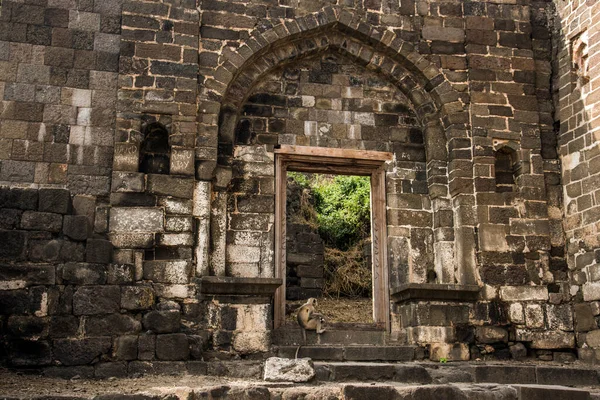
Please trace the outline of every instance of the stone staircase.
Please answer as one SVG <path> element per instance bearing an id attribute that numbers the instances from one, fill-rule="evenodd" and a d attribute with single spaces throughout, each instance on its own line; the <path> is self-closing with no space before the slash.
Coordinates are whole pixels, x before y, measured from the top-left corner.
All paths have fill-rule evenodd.
<path id="1" fill-rule="evenodd" d="M 327 326 L 327 331 L 319 335 L 312 331 L 308 331 L 305 343 L 301 331 L 296 325 L 287 325 L 281 328 L 274 330 L 272 335 L 273 351 L 278 357 L 294 358 L 298 350 L 298 357 L 308 357 L 316 361 L 350 361 L 357 362 L 366 361 L 371 362 L 376 361 L 389 362 L 410 361 L 420 358 L 418 353 L 420 349 L 416 346 L 403 345 L 393 341 L 385 330 L 375 325 L 359 324 L 331 324 Z"/>

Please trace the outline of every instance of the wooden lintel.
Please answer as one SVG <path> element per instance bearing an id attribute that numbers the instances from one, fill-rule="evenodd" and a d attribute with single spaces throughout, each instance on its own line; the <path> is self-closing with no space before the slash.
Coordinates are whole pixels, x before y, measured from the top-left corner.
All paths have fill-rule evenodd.
<path id="1" fill-rule="evenodd" d="M 393 153 L 388 152 L 361 150 L 332 148 L 305 146 L 283 145 L 273 151 L 277 154 L 297 156 L 318 157 L 321 161 L 323 156 L 324 157 L 335 159 L 366 160 L 379 161 L 391 161 L 393 158 Z"/>

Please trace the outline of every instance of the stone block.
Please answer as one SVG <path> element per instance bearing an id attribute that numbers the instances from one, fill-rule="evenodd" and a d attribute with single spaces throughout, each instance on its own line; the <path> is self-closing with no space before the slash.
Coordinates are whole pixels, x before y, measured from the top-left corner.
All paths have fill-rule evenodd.
<path id="1" fill-rule="evenodd" d="M 515 341 L 530 342 L 530 347 L 534 349 L 552 349 L 573 348 L 575 344 L 575 338 L 574 334 L 570 332 L 552 331 L 533 331 L 525 329 L 521 329 L 517 328 L 515 332 Z"/>
<path id="2" fill-rule="evenodd" d="M 13 261 L 17 261 L 25 257 L 26 249 L 26 243 L 27 233 L 20 231 L 6 231 L 2 230 L 0 233 L 0 259 L 4 259 Z"/>
<path id="3" fill-rule="evenodd" d="M 393 386 L 385 385 L 372 386 L 356 385 L 345 385 L 343 388 L 343 398 L 348 400 L 375 399 L 393 399 L 400 398 L 398 392 Z M 421 393 L 418 397 L 417 397 L 416 393 L 414 398 L 427 398 L 428 397 L 420 397 L 424 395 Z M 444 398 L 453 398 L 460 399 L 461 397 L 450 396 Z"/>
<path id="4" fill-rule="evenodd" d="M 302 346 L 298 352 L 298 357 L 303 358 L 309 358 L 316 361 L 324 360 L 325 361 L 344 361 L 344 346 L 335 346 L 331 345 L 325 346 L 308 346 Z M 278 346 L 277 355 L 284 358 L 295 358 L 298 347 L 296 346 Z"/>
<path id="5" fill-rule="evenodd" d="M 157 335 L 156 340 L 156 355 L 159 360 L 174 361 L 187 360 L 189 357 L 189 345 L 187 335 L 180 333 L 171 334 Z"/>
<path id="6" fill-rule="evenodd" d="M 124 314 L 110 314 L 108 315 L 87 317 L 85 323 L 85 332 L 86 336 L 99 336 L 108 335 L 113 336 L 120 335 L 135 334 L 141 332 L 141 323 L 131 316 Z"/>
<path id="7" fill-rule="evenodd" d="M 127 377 L 127 362 L 103 362 L 95 365 L 95 372 L 94 377 L 97 379 L 119 378 L 123 378 Z"/>
<path id="8" fill-rule="evenodd" d="M 500 327 L 488 326 L 484 326 L 480 327 L 475 327 L 475 336 L 476 340 L 480 343 L 496 343 L 501 342 L 506 343 L 508 340 L 508 333 L 506 329 Z"/>
<path id="9" fill-rule="evenodd" d="M 143 320 L 143 325 L 145 330 L 154 332 L 155 333 L 170 333 L 179 332 L 181 323 L 181 313 L 178 311 L 152 311 L 144 315 Z"/>
<path id="10" fill-rule="evenodd" d="M 113 171 L 121 171 L 138 172 L 139 164 L 139 151 L 138 144 L 134 143 L 119 143 L 114 144 L 114 148 Z"/>
<path id="11" fill-rule="evenodd" d="M 72 263 L 67 263 L 58 267 L 58 272 L 62 282 L 62 284 L 83 285 L 101 285 L 105 284 L 107 280 L 106 267 L 100 264 L 80 263 L 70 262 Z"/>
<path id="12" fill-rule="evenodd" d="M 0 314 L 8 315 L 13 314 L 30 314 L 34 312 L 36 307 L 35 301 L 27 290 L 14 290 L 19 288 L 19 285 L 13 288 L 9 286 L 10 287 L 3 287 L 0 291 Z"/>
<path id="13" fill-rule="evenodd" d="M 389 365 L 381 364 L 371 364 L 367 369 L 360 363 L 341 363 L 336 365 L 335 365 L 333 373 L 336 381 L 391 381 L 393 378 L 395 373 L 394 368 Z"/>
<path id="14" fill-rule="evenodd" d="M 164 212 L 161 208 L 139 207 L 112 207 L 109 213 L 109 230 L 112 232 L 162 232 L 164 229 Z"/>
<path id="15" fill-rule="evenodd" d="M 44 318 L 33 316 L 23 316 L 13 315 L 8 317 L 6 324 L 7 332 L 8 333 L 14 336 L 23 337 L 32 337 L 35 339 L 44 338 L 48 336 L 49 327 L 46 319 Z"/>
<path id="16" fill-rule="evenodd" d="M 22 210 L 12 209 L 2 209 L 0 212 L 2 216 L 0 219 L 0 229 L 12 230 L 18 228 L 21 218 L 22 214 Z"/>
<path id="17" fill-rule="evenodd" d="M 60 214 L 44 212 L 29 211 L 25 211 L 22 216 L 21 223 L 21 228 L 27 230 L 33 230 L 53 232 L 57 233 L 61 231 L 63 223 L 63 216 Z"/>
<path id="18" fill-rule="evenodd" d="M 580 303 L 573 306 L 574 310 L 575 320 L 575 330 L 578 332 L 584 332 L 592 330 L 599 329 L 595 318 L 592 312 L 590 305 L 586 303 Z"/>
<path id="19" fill-rule="evenodd" d="M 17 367 L 30 367 L 50 365 L 53 360 L 51 346 L 47 341 L 41 340 L 14 340 L 7 342 L 6 348 L 7 358 L 10 365 Z"/>
<path id="20" fill-rule="evenodd" d="M 145 191 L 145 174 L 138 172 L 129 172 L 117 171 L 112 173 L 112 192 L 124 193 L 141 192 Z"/>
<path id="21" fill-rule="evenodd" d="M 475 381 L 479 383 L 518 384 L 536 383 L 536 370 L 534 366 L 502 366 L 487 365 L 483 366 L 476 366 L 475 373 Z"/>
<path id="22" fill-rule="evenodd" d="M 109 236 L 110 241 L 115 248 L 136 249 L 145 249 L 154 247 L 155 239 L 154 233 L 110 233 Z"/>
<path id="23" fill-rule="evenodd" d="M 543 310 L 540 304 L 527 304 L 525 308 L 525 320 L 527 328 L 544 328 L 544 315 Z"/>
<path id="24" fill-rule="evenodd" d="M 197 181 L 194 187 L 193 206 L 192 215 L 199 218 L 210 218 L 211 202 L 211 191 L 212 193 L 211 183 L 207 181 Z"/>
<path id="25" fill-rule="evenodd" d="M 412 361 L 414 358 L 414 348 L 409 346 L 347 346 L 345 349 L 345 354 L 344 356 L 346 360 L 365 361 Z"/>
<path id="26" fill-rule="evenodd" d="M 537 400 L 590 400 L 590 393 L 586 390 L 572 388 L 558 387 L 546 387 L 538 385 L 526 385 L 520 386 L 514 386 L 517 389 L 518 399 Z"/>
<path id="27" fill-rule="evenodd" d="M 66 214 L 69 212 L 71 205 L 71 201 L 70 192 L 65 189 L 43 188 L 39 190 L 39 211 L 62 214 Z"/>
<path id="28" fill-rule="evenodd" d="M 99 337 L 95 338 L 73 339 L 60 339 L 54 341 L 54 357 L 63 364 L 68 366 L 77 365 L 83 365 L 88 364 L 97 359 L 101 356 L 108 353 L 111 347 L 111 339 L 108 337 Z"/>
<path id="29" fill-rule="evenodd" d="M 30 189 L 19 189 L 15 188 L 11 189 L 5 188 L 0 190 L 0 207 L 5 208 L 14 208 L 24 210 L 37 210 L 39 201 L 38 190 Z"/>
<path id="30" fill-rule="evenodd" d="M 156 238 L 157 245 L 161 246 L 170 247 L 182 247 L 186 246 L 189 247 L 193 246 L 194 242 L 193 236 L 191 232 L 186 232 L 182 233 L 157 233 Z"/>
<path id="31" fill-rule="evenodd" d="M 63 231 L 65 235 L 74 240 L 81 241 L 86 240 L 88 236 L 89 228 L 89 221 L 87 216 L 81 215 L 66 215 L 63 220 Z"/>
<path id="32" fill-rule="evenodd" d="M 571 305 L 567 304 L 556 304 L 558 305 L 546 304 L 546 314 L 548 323 L 548 327 L 553 330 L 558 329 L 565 331 L 573 331 L 573 310 Z"/>
<path id="33" fill-rule="evenodd" d="M 99 263 L 104 264 L 112 262 L 113 247 L 111 242 L 106 240 L 100 239 L 88 239 L 86 247 L 86 262 L 93 263 Z"/>
<path id="34" fill-rule="evenodd" d="M 165 227 L 166 231 L 171 232 L 191 232 L 193 227 L 192 222 L 192 218 L 185 216 L 175 216 L 171 217 L 167 216 L 166 219 L 166 223 Z"/>
<path id="35" fill-rule="evenodd" d="M 323 276 L 324 270 L 322 266 L 306 265 L 297 265 L 296 270 L 297 276 L 302 277 L 318 278 L 322 278 Z"/>
<path id="36" fill-rule="evenodd" d="M 436 25 L 427 25 L 423 27 L 422 33 L 424 40 L 437 40 L 447 42 L 463 42 L 465 37 L 465 31 L 460 28 L 438 26 Z"/>
<path id="37" fill-rule="evenodd" d="M 235 351 L 241 354 L 249 354 L 265 352 L 269 351 L 271 341 L 270 340 L 270 332 L 266 331 L 242 331 L 234 333 L 232 345 Z"/>
<path id="38" fill-rule="evenodd" d="M 75 317 L 71 315 L 67 315 L 63 316 L 51 316 L 49 324 L 49 336 L 52 338 L 65 338 L 72 337 L 76 336 L 79 328 L 79 318 Z"/>
<path id="39" fill-rule="evenodd" d="M 595 331 L 591 331 L 586 334 L 586 341 L 587 345 L 593 348 L 600 348 L 600 330 L 593 330 Z"/>
<path id="40" fill-rule="evenodd" d="M 470 353 L 468 344 L 464 343 L 430 343 L 430 360 L 438 362 L 441 359 L 445 359 L 448 361 L 466 361 L 470 360 Z"/>
<path id="41" fill-rule="evenodd" d="M 156 335 L 146 333 L 142 335 L 138 336 L 138 359 L 143 360 L 153 360 L 155 357 L 156 339 Z"/>
<path id="42" fill-rule="evenodd" d="M 512 358 L 516 360 L 521 360 L 527 357 L 527 350 L 525 346 L 521 343 L 517 343 L 508 347 Z"/>
<path id="43" fill-rule="evenodd" d="M 168 175 L 148 174 L 147 179 L 147 192 L 155 194 L 169 196 L 180 198 L 191 199 L 193 198 L 194 184 L 194 179 L 173 177 Z"/>
<path id="44" fill-rule="evenodd" d="M 193 209 L 194 205 L 192 200 L 180 199 L 168 197 L 160 197 L 159 200 L 159 205 L 164 207 L 167 215 L 189 215 L 193 213 Z"/>
<path id="45" fill-rule="evenodd" d="M 55 268 L 53 265 L 39 264 L 41 265 L 0 265 L 0 290 L 11 290 L 20 289 L 34 285 L 53 285 L 56 283 Z"/>
<path id="46" fill-rule="evenodd" d="M 162 260 L 160 261 L 145 261 L 143 267 L 143 274 L 144 278 L 158 283 L 162 283 L 185 284 L 189 282 L 191 276 L 192 266 L 190 262 L 185 260 Z"/>
<path id="47" fill-rule="evenodd" d="M 504 301 L 548 301 L 548 291 L 547 287 L 543 286 L 504 286 L 500 288 L 500 298 Z"/>
<path id="48" fill-rule="evenodd" d="M 89 232 L 91 232 L 94 224 L 96 207 L 96 200 L 95 196 L 83 195 L 75 195 L 72 200 L 73 214 L 79 216 L 85 216 L 88 218 L 88 222 Z"/>
<path id="49" fill-rule="evenodd" d="M 85 286 L 77 289 L 73 296 L 73 311 L 75 315 L 88 315 L 101 314 L 118 313 L 120 310 L 120 288 L 117 286 Z"/>
<path id="50" fill-rule="evenodd" d="M 194 155 L 194 149 L 181 148 L 174 145 L 171 150 L 171 161 L 170 170 L 171 174 L 178 175 L 184 175 L 193 176 L 195 172 Z"/>
<path id="51" fill-rule="evenodd" d="M 600 383 L 597 371 L 592 369 L 574 368 L 566 368 L 551 366 L 538 366 L 536 370 L 537 372 L 537 383 L 544 385 L 584 386 L 588 386 L 592 387 L 596 386 Z"/>
<path id="52" fill-rule="evenodd" d="M 495 224 L 480 224 L 480 235 L 481 251 L 488 251 L 505 252 L 509 251 L 509 247 L 506 240 L 507 230 L 505 225 Z"/>
<path id="53" fill-rule="evenodd" d="M 290 359 L 274 357 L 269 357 L 265 363 L 264 380 L 274 382 L 309 382 L 315 375 L 314 367 L 310 358 Z"/>
<path id="54" fill-rule="evenodd" d="M 131 264 L 109 264 L 107 267 L 107 283 L 110 285 L 116 285 L 129 284 L 133 283 L 135 278 L 134 273 L 135 266 Z"/>
<path id="55" fill-rule="evenodd" d="M 594 283 L 587 282 L 589 283 L 585 283 L 582 287 L 583 296 L 583 300 L 587 302 L 588 301 L 600 300 L 600 282 L 592 282 Z"/>
<path id="56" fill-rule="evenodd" d="M 125 286 L 121 288 L 121 308 L 128 310 L 145 310 L 150 308 L 154 305 L 155 297 L 154 291 L 151 287 L 137 286 Z"/>

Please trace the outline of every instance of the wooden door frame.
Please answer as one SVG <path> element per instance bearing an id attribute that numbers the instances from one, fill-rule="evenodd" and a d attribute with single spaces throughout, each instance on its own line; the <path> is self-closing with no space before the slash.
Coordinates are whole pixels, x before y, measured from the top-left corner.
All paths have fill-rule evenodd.
<path id="1" fill-rule="evenodd" d="M 282 145 L 274 150 L 275 154 L 275 278 L 282 278 L 282 286 L 277 289 L 274 298 L 274 327 L 278 328 L 285 323 L 286 271 L 286 207 L 287 171 L 370 176 L 371 186 L 371 219 L 373 298 L 373 316 L 374 322 L 385 326 L 386 330 L 390 331 L 389 284 L 387 253 L 386 194 L 385 187 L 385 162 L 393 159 L 392 153 L 385 152 L 301 146 Z"/>

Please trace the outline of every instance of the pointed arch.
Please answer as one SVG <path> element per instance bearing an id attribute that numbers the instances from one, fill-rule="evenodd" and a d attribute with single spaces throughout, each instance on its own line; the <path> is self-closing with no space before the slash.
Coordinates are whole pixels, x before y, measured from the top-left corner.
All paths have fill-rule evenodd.
<path id="1" fill-rule="evenodd" d="M 464 97 L 454 89 L 438 67 L 416 52 L 413 45 L 404 41 L 392 31 L 379 29 L 362 20 L 360 15 L 335 7 L 326 7 L 321 11 L 281 23 L 265 30 L 257 29 L 251 32 L 248 39 L 236 50 L 225 49 L 213 76 L 206 80 L 199 102 L 203 130 L 211 135 L 212 141 L 217 135 L 218 149 L 213 157 L 222 165 L 227 165 L 235 148 L 235 130 L 241 107 L 254 85 L 275 68 L 321 52 L 334 51 L 352 59 L 358 64 L 381 75 L 406 95 L 413 105 L 422 124 L 425 141 L 428 187 L 434 213 L 446 212 L 451 214 L 468 206 L 473 192 L 472 173 L 468 168 L 469 160 L 464 160 L 464 154 L 471 152 L 471 140 L 468 123 L 469 119 Z M 462 220 L 455 216 L 449 231 L 447 226 L 434 224 L 433 229 L 445 232 L 436 236 L 434 246 L 454 249 L 454 230 L 458 228 L 461 236 L 474 236 L 474 227 L 462 225 Z M 452 250 L 435 259 L 436 268 L 448 268 L 448 256 L 458 259 L 473 258 L 472 249 L 457 243 L 456 250 Z M 462 266 L 457 265 L 456 277 L 459 283 L 472 282 L 473 271 L 461 271 Z M 442 275 L 454 280 L 454 273 L 449 272 Z M 202 161 L 203 155 L 196 154 L 197 159 Z"/>

